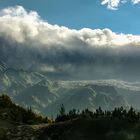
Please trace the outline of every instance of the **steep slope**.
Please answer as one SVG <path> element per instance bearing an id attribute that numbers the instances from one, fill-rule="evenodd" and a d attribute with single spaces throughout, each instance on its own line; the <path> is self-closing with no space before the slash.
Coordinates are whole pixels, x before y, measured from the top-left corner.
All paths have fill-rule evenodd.
<path id="1" fill-rule="evenodd" d="M 57 98 L 57 95 L 53 92 L 50 91 L 51 85 L 47 79 L 45 75 L 41 74 L 42 73 L 26 71 L 21 69 L 17 69 L 9 68 L 6 64 L 0 63 L 0 93 L 5 93 L 12 97 L 15 102 L 25 107 L 32 107 L 35 111 L 40 112 L 42 112 L 42 109 L 48 105 L 51 102 Z"/>
<path id="2" fill-rule="evenodd" d="M 51 92 L 50 87 L 51 87 L 51 83 L 47 80 L 43 79 L 45 80 L 43 80 L 36 84 L 32 86 L 30 86 L 27 88 L 21 91 L 14 99 L 16 102 L 24 106 L 31 106 L 33 110 L 37 111 L 35 112 L 39 112 L 43 113 L 43 109 L 47 107 L 50 103 L 54 102 L 58 97 L 56 93 L 55 92 Z"/>
<path id="3" fill-rule="evenodd" d="M 96 85 L 88 85 L 98 93 L 97 96 L 96 101 L 95 101 L 97 105 L 102 107 L 104 109 L 113 109 L 115 107 L 122 106 L 127 107 L 129 106 L 127 102 L 123 96 L 124 95 L 122 95 L 118 92 L 117 91 L 115 87 L 114 86 L 106 85 L 98 85 L 94 84 Z"/>
<path id="4" fill-rule="evenodd" d="M 90 88 L 86 87 L 79 87 L 77 88 L 66 90 L 66 93 L 59 97 L 56 101 L 51 103 L 47 108 L 45 108 L 44 112 L 49 115 L 56 116 L 61 105 L 64 104 L 65 107 L 68 112 L 69 110 L 74 108 L 80 110 L 84 109 L 85 108 L 89 108 L 94 111 L 95 107 L 92 101 L 96 96 L 96 95 L 95 91 Z"/>
<path id="5" fill-rule="evenodd" d="M 92 85 L 86 85 L 88 86 L 80 86 L 68 88 L 65 89 L 65 91 L 63 87 L 63 91 L 64 93 L 54 102 L 52 102 L 48 107 L 47 106 L 43 112 L 46 112 L 46 114 L 51 115 L 56 115 L 59 109 L 62 104 L 64 105 L 67 111 L 74 108 L 80 110 L 87 108 L 93 111 L 100 106 L 101 107 L 104 109 L 113 109 L 114 107 L 123 106 L 128 109 L 129 105 L 122 95 L 119 95 L 113 86 Z M 59 92 L 62 91 L 61 89 Z"/>
<path id="6" fill-rule="evenodd" d="M 29 71 L 26 71 L 22 69 L 15 69 L 8 67 L 5 63 L 0 61 L 0 91 L 4 91 L 11 96 L 13 96 L 17 94 L 24 89 L 31 85 L 33 85 L 39 82 L 43 79 L 47 77 L 41 74 L 41 73 Z"/>
<path id="7" fill-rule="evenodd" d="M 50 120 L 46 118 L 41 116 L 34 113 L 30 110 L 25 109 L 13 103 L 10 98 L 6 95 L 2 95 L 1 97 L 0 95 L 0 140 L 26 140 L 37 139 L 40 134 L 43 130 L 48 124 L 49 121 L 50 123 Z"/>
<path id="8" fill-rule="evenodd" d="M 35 72 L 29 72 L 22 70 L 17 70 L 9 68 L 5 70 L 4 73 L 4 77 L 2 77 L 3 87 L 4 85 L 5 89 L 6 92 L 14 95 L 19 93 L 21 91 L 29 86 L 39 82 L 40 81 L 45 77 L 39 73 Z"/>
<path id="9" fill-rule="evenodd" d="M 138 109 L 139 111 L 140 107 L 140 91 L 138 90 L 135 91 L 133 90 L 121 89 L 117 89 L 117 90 L 127 101 L 130 105 Z"/>

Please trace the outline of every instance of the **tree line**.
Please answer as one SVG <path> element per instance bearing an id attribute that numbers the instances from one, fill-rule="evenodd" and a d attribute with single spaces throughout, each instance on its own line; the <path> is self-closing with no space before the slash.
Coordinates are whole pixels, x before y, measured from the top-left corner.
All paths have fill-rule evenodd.
<path id="1" fill-rule="evenodd" d="M 125 120 L 131 122 L 136 122 L 140 121 L 140 112 L 131 107 L 129 109 L 125 109 L 123 106 L 114 108 L 114 110 L 102 110 L 102 108 L 100 107 L 93 112 L 88 109 L 85 109 L 81 111 L 75 109 L 69 110 L 71 111 L 66 112 L 64 105 L 62 104 L 59 110 L 59 112 L 57 116 L 53 121 L 53 119 L 49 119 L 46 115 L 46 117 L 44 117 L 32 111 L 32 109 L 30 108 L 25 109 L 25 108 L 19 106 L 12 102 L 9 96 L 5 95 L 1 95 L 0 98 L 0 108 L 1 110 L 5 110 L 7 111 L 6 113 L 2 111 L 0 114 L 0 117 L 3 118 L 7 118 L 13 121 L 18 123 L 29 124 L 49 123 L 54 122 L 61 122 L 71 120 L 78 118 L 98 119 L 114 119 Z"/>
<path id="2" fill-rule="evenodd" d="M 135 110 L 133 107 L 128 108 L 130 109 L 125 109 L 125 108 L 121 106 L 122 107 L 116 107 L 112 110 L 108 111 L 110 110 L 102 110 L 101 107 L 100 107 L 94 111 L 95 112 L 88 110 L 90 109 L 85 109 L 81 111 L 74 109 L 71 110 L 67 113 L 66 113 L 64 105 L 62 103 L 62 106 L 61 106 L 58 114 L 55 120 L 55 122 L 61 122 L 74 119 L 77 118 L 83 118 L 100 119 L 104 118 L 107 119 L 114 119 L 125 120 L 131 122 L 135 122 L 140 121 L 140 112 Z"/>

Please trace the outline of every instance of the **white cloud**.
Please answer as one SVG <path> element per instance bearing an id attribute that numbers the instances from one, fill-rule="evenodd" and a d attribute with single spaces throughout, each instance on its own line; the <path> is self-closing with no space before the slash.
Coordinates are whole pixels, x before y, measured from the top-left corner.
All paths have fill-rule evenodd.
<path id="1" fill-rule="evenodd" d="M 101 4 L 103 5 L 107 5 L 107 7 L 108 9 L 117 10 L 118 7 L 120 3 L 120 0 L 103 0 Z"/>
<path id="2" fill-rule="evenodd" d="M 102 0 L 101 4 L 103 5 L 107 5 L 107 8 L 113 10 L 117 10 L 120 5 L 120 4 L 124 4 L 128 2 L 130 0 Z M 139 4 L 140 2 L 140 0 L 131 0 L 131 3 L 134 4 Z"/>
<path id="3" fill-rule="evenodd" d="M 33 42 L 33 46 L 35 45 L 35 41 L 40 47 L 45 46 L 46 48 L 49 46 L 53 47 L 53 44 L 58 44 L 58 47 L 63 45 L 67 48 L 75 47 L 75 45 L 74 44 L 78 42 L 82 42 L 91 47 L 118 47 L 132 44 L 135 45 L 139 45 L 140 41 L 140 36 L 133 35 L 129 34 L 117 34 L 109 29 L 102 29 L 104 30 L 99 29 L 95 29 L 93 30 L 88 28 L 84 28 L 80 30 L 73 30 L 63 26 L 53 25 L 52 25 L 47 22 L 40 19 L 39 15 L 35 12 L 31 11 L 32 12 L 27 12 L 23 7 L 19 6 L 18 6 L 14 8 L 9 8 L 5 9 L 0 12 L 1 16 L 0 17 L 0 36 L 3 37 L 7 38 L 15 42 L 24 44 L 28 44 L 29 42 Z"/>
<path id="4" fill-rule="evenodd" d="M 140 3 L 140 0 L 132 0 L 133 5 L 134 4 L 136 4 Z"/>
<path id="5" fill-rule="evenodd" d="M 13 7 L 7 8 L 1 11 L 0 12 L 0 59 L 4 59 L 10 66 L 36 69 L 47 69 L 63 71 L 74 71 L 78 69 L 81 71 L 88 68 L 91 72 L 91 68 L 93 65 L 93 68 L 108 64 L 114 67 L 122 65 L 127 64 L 130 59 L 138 63 L 140 62 L 140 35 L 124 34 L 123 33 L 119 34 L 114 32 L 109 29 L 94 29 L 84 28 L 80 30 L 73 30 L 63 26 L 53 25 L 49 24 L 48 22 L 41 19 L 37 13 L 33 11 L 27 12 L 24 8 L 20 6 Z"/>

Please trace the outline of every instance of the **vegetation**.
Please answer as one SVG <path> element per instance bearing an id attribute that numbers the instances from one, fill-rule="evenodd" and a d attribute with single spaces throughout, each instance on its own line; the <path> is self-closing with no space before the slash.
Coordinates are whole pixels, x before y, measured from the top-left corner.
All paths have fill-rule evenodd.
<path id="1" fill-rule="evenodd" d="M 85 140 L 140 140 L 140 133 L 139 135 L 140 127 L 140 112 L 137 111 L 132 107 L 128 110 L 122 107 L 115 108 L 114 110 L 110 111 L 102 110 L 101 107 L 100 107 L 93 112 L 87 109 L 80 111 L 73 109 L 66 113 L 64 105 L 62 105 L 56 118 L 56 123 L 53 124 L 46 128 L 39 138 L 41 140 L 46 140 L 48 137 L 53 140 L 78 140 L 76 139 Z"/>
<path id="2" fill-rule="evenodd" d="M 135 110 L 132 106 L 129 110 L 128 108 L 128 110 L 122 107 L 115 108 L 113 111 L 102 110 L 100 106 L 95 112 L 93 112 L 87 109 L 81 111 L 74 109 L 71 110 L 67 113 L 66 113 L 64 105 L 62 103 L 62 105 L 60 108 L 59 113 L 56 118 L 55 121 L 56 122 L 62 122 L 75 119 L 78 118 L 82 118 L 99 119 L 99 118 L 112 119 L 125 120 L 131 122 L 136 122 L 140 121 L 140 112 Z M 8 119 L 15 122 L 25 124 L 32 124 L 47 123 L 52 121 L 47 117 L 44 117 L 33 112 L 31 108 L 25 109 L 17 105 L 11 101 L 10 97 L 4 94 L 0 96 L 0 118 L 7 119 Z"/>
<path id="3" fill-rule="evenodd" d="M 3 94 L 3 95 L 0 96 L 0 117 L 1 119 L 11 121 L 22 124 L 32 124 L 47 123 L 51 121 L 46 117 L 44 117 L 33 112 L 31 108 L 25 109 L 17 105 L 12 102 L 9 96 Z"/>
<path id="4" fill-rule="evenodd" d="M 56 118 L 55 121 L 57 122 L 61 122 L 74 119 L 77 118 L 86 118 L 97 119 L 101 118 L 108 119 L 112 120 L 113 119 L 125 120 L 131 122 L 136 122 L 140 121 L 140 112 L 135 110 L 133 107 L 129 107 L 131 108 L 129 109 L 128 110 L 122 107 L 118 107 L 117 109 L 117 106 L 114 110 L 110 111 L 104 110 L 106 111 L 103 111 L 100 106 L 95 112 L 89 111 L 91 110 L 86 109 L 80 112 L 75 109 L 70 110 L 67 114 L 65 111 L 64 105 L 62 105 L 59 111 L 59 113 Z"/>
<path id="5" fill-rule="evenodd" d="M 96 119 L 86 118 L 79 118 L 75 119 L 63 122 L 56 123 L 47 127 L 46 128 L 44 132 L 40 136 L 40 140 L 46 140 L 47 136 L 48 137 L 53 140 L 140 140 L 140 123 L 138 122 L 131 122 L 123 120 L 116 119 L 100 118 Z"/>
<path id="6" fill-rule="evenodd" d="M 140 138 L 139 129 L 140 131 L 140 112 L 135 110 L 132 106 L 129 110 L 122 107 L 115 108 L 115 109 L 111 111 L 103 110 L 100 107 L 93 112 L 87 109 L 80 111 L 73 109 L 68 112 L 67 113 L 63 104 L 60 108 L 59 113 L 56 118 L 54 123 L 52 123 L 46 127 L 46 126 L 42 129 L 40 129 L 38 137 L 38 139 L 43 140 L 49 139 L 56 140 L 75 140 L 79 139 L 84 140 L 103 140 L 101 139 L 108 140 L 139 140 Z M 31 108 L 25 109 L 13 103 L 10 98 L 6 95 L 2 95 L 1 97 L 0 95 L 0 116 L 1 124 L 4 123 L 7 127 L 8 128 L 12 128 L 13 130 L 13 124 L 8 124 L 9 120 L 11 122 L 16 122 L 15 130 L 15 133 L 18 129 L 16 126 L 19 125 L 24 127 L 20 130 L 25 130 L 24 125 L 20 124 L 36 124 L 47 123 L 51 121 L 46 117 L 46 118 L 39 115 L 33 112 Z M 12 131 L 9 132 L 9 130 L 10 129 L 5 129 L 0 126 L 0 139 L 4 140 L 7 136 L 8 131 L 12 136 Z M 29 129 L 32 134 L 34 135 L 33 130 Z M 20 131 L 21 135 L 24 132 Z M 31 125 L 27 125 L 27 129 L 29 126 Z"/>

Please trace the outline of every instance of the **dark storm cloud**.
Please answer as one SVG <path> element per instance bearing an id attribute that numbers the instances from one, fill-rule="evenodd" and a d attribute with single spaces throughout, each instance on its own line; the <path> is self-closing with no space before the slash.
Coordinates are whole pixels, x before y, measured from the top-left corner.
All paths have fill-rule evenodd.
<path id="1" fill-rule="evenodd" d="M 21 6 L 16 7 L 10 7 L 6 9 L 1 10 L 0 15 L 0 59 L 4 61 L 11 67 L 21 68 L 56 72 L 60 71 L 73 74 L 73 73 L 78 72 L 82 75 L 82 71 L 85 72 L 98 72 L 100 68 L 100 70 L 104 69 L 103 73 L 110 73 L 121 70 L 126 71 L 126 68 L 137 70 L 139 69 L 140 55 L 140 36 L 133 35 L 129 34 L 117 34 L 113 32 L 109 29 L 104 29 L 102 30 L 98 29 L 94 30 L 85 28 L 80 30 L 73 30 L 66 27 L 61 27 L 57 25 L 50 25 L 47 21 L 43 21 L 36 12 L 32 11 L 28 12 Z"/>

